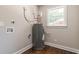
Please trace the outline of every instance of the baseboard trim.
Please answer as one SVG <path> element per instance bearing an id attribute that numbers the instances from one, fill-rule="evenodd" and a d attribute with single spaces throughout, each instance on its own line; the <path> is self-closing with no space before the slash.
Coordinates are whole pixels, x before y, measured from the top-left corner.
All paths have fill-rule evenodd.
<path id="1" fill-rule="evenodd" d="M 21 54 L 31 48 L 32 48 L 32 44 L 29 44 L 29 45 L 25 47 L 14 53 L 12 54 Z"/>
<path id="2" fill-rule="evenodd" d="M 69 47 L 61 45 L 48 42 L 44 42 L 46 43 L 44 44 L 52 47 L 55 47 L 61 49 L 72 52 L 77 53 L 79 54 L 79 50 L 74 48 Z M 21 54 L 31 48 L 32 48 L 32 44 L 29 44 L 29 45 L 25 47 L 14 53 L 12 54 Z"/>
<path id="3" fill-rule="evenodd" d="M 48 42 L 45 42 L 45 46 L 46 45 L 54 47 L 61 49 L 72 52 L 77 53 L 79 54 L 79 50 L 77 49 L 65 46 L 63 46 L 61 45 Z"/>

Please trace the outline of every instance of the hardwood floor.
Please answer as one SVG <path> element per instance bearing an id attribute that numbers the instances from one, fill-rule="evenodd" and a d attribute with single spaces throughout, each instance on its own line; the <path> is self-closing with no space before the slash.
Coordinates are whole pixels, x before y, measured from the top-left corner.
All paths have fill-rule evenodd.
<path id="1" fill-rule="evenodd" d="M 42 50 L 35 50 L 29 49 L 29 50 L 24 52 L 23 54 L 75 54 L 75 53 L 67 51 L 53 47 L 47 46 Z"/>

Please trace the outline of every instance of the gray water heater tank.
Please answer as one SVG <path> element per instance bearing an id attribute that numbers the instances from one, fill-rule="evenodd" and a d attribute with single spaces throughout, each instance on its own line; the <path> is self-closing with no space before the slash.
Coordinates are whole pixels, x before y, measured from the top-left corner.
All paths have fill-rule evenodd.
<path id="1" fill-rule="evenodd" d="M 33 49 L 36 50 L 40 50 L 44 48 L 45 46 L 44 45 L 44 41 L 42 40 L 44 33 L 44 29 L 42 25 L 43 24 L 34 24 L 32 28 L 32 37 Z"/>

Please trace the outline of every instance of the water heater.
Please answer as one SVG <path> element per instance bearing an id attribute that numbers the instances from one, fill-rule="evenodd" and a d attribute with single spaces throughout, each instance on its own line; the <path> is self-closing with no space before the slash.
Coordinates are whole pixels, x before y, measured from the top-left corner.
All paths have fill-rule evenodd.
<path id="1" fill-rule="evenodd" d="M 32 37 L 33 49 L 36 50 L 40 50 L 44 48 L 45 47 L 44 44 L 43 37 L 44 33 L 44 29 L 42 25 L 43 24 L 34 24 L 32 28 Z"/>

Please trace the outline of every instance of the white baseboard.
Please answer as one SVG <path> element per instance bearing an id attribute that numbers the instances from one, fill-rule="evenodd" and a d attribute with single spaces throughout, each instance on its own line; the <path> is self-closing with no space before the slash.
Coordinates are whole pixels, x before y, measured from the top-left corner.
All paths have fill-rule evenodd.
<path id="1" fill-rule="evenodd" d="M 32 48 L 32 44 L 29 44 L 29 45 L 25 47 L 14 53 L 15 54 L 20 54 L 31 48 Z"/>
<path id="2" fill-rule="evenodd" d="M 72 47 L 63 46 L 61 45 L 48 42 L 45 42 L 45 46 L 46 45 L 54 47 L 61 49 L 68 51 L 75 52 L 73 53 L 78 53 L 79 55 L 79 49 L 71 48 Z"/>
<path id="3" fill-rule="evenodd" d="M 78 53 L 79 55 L 79 49 L 71 48 L 72 47 L 63 46 L 61 45 L 48 42 L 45 42 L 45 46 L 46 45 L 54 47 L 68 51 L 75 52 L 73 53 Z M 20 54 L 31 48 L 32 48 L 32 44 L 29 44 L 29 45 L 25 47 L 14 53 L 15 54 Z"/>

